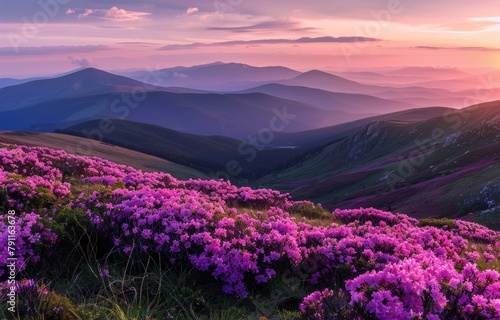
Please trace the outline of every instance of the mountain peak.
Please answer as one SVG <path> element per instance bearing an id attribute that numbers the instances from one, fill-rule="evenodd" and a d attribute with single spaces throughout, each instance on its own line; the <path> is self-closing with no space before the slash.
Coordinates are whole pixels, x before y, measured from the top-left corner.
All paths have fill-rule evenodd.
<path id="1" fill-rule="evenodd" d="M 141 82 L 122 76 L 110 73 L 93 67 L 82 69 L 64 76 L 55 79 L 63 80 L 70 82 L 82 82 L 88 83 L 89 87 L 94 87 L 97 85 L 113 85 L 134 86 L 141 85 Z"/>
<path id="2" fill-rule="evenodd" d="M 309 81 L 318 81 L 323 82 L 334 81 L 337 83 L 341 83 L 355 85 L 359 85 L 358 83 L 336 75 L 322 71 L 314 69 L 303 73 L 294 78 L 296 79 L 295 80 L 311 82 Z"/>
<path id="3" fill-rule="evenodd" d="M 114 74 L 92 67 L 89 67 L 81 69 L 75 71 L 75 72 L 66 75 L 83 75 L 87 76 L 92 75 L 114 75 Z"/>
<path id="4" fill-rule="evenodd" d="M 343 79 L 342 77 L 329 73 L 315 69 L 308 71 L 303 73 L 296 77 L 299 78 L 310 78 L 314 77 L 315 78 L 324 78 L 322 79 L 330 78 Z M 345 79 L 346 81 L 350 81 L 346 79 Z"/>
<path id="5" fill-rule="evenodd" d="M 111 88 L 116 86 L 125 87 L 132 87 L 145 86 L 141 82 L 125 77 L 109 73 L 100 69 L 92 68 L 85 68 L 68 74 L 53 78 L 32 81 L 6 88 L 0 89 L 0 110 L 4 111 L 18 109 L 39 103 L 48 99 L 54 99 L 68 97 L 75 94 L 94 93 L 98 91 L 105 92 Z"/>

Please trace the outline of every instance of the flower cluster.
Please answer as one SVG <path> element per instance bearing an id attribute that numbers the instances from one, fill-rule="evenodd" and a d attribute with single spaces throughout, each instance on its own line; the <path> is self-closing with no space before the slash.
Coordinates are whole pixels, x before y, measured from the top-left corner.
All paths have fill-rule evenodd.
<path id="1" fill-rule="evenodd" d="M 324 218 L 325 210 L 306 201 L 293 201 L 290 196 L 274 190 L 237 187 L 228 182 L 196 180 L 180 181 L 165 173 L 148 173 L 98 158 L 77 156 L 45 148 L 8 145 L 0 148 L 0 200 L 18 211 L 19 222 L 16 227 L 18 252 L 23 268 L 29 267 L 28 261 L 36 262 L 58 238 L 44 221 L 51 221 L 58 212 L 65 210 L 84 212 L 97 232 L 116 246 L 122 254 L 131 255 L 137 253 L 160 254 L 173 264 L 188 264 L 210 275 L 222 284 L 224 292 L 244 297 L 250 294 L 250 288 L 256 288 L 287 270 L 310 266 L 301 279 L 323 289 L 306 297 L 299 309 L 310 319 L 328 318 L 330 300 L 341 299 L 361 317 L 385 319 L 434 319 L 454 316 L 466 318 L 499 318 L 500 280 L 497 271 L 478 269 L 477 263 L 499 264 L 500 234 L 471 222 L 456 221 L 456 228 L 440 228 L 433 226 L 420 226 L 419 221 L 404 214 L 394 214 L 374 209 L 336 210 L 325 218 L 340 222 L 313 226 L 305 219 L 295 221 L 295 216 L 300 215 Z M 333 280 L 342 291 L 321 288 L 321 284 Z M 6 234 L 7 222 L 5 216 L 0 216 L 0 234 Z M 0 251 L 0 264 L 6 261 L 7 251 Z M 110 275 L 106 269 L 100 273 L 104 279 Z"/>
<path id="2" fill-rule="evenodd" d="M 304 298 L 303 302 L 299 306 L 300 311 L 309 319 L 316 319 L 318 320 L 325 319 L 326 308 L 325 304 L 330 298 L 334 296 L 334 291 L 327 289 L 322 290 L 324 291 L 317 291 Z"/>
<path id="3" fill-rule="evenodd" d="M 351 304 L 361 310 L 366 310 L 366 314 L 373 314 L 379 319 L 439 319 L 439 317 L 462 315 L 467 319 L 479 315 L 489 319 L 498 319 L 500 315 L 500 286 L 498 272 L 489 270 L 480 273 L 475 265 L 468 263 L 461 272 L 456 270 L 453 261 L 440 259 L 431 253 L 426 252 L 395 263 L 390 263 L 381 272 L 371 271 L 346 282 L 346 287 L 351 296 Z"/>
<path id="4" fill-rule="evenodd" d="M 463 237 L 467 239 L 472 240 L 476 242 L 487 243 L 495 243 L 499 236 L 498 232 L 491 230 L 479 224 L 467 221 L 457 220 L 456 222 L 458 229 L 458 234 Z"/>
<path id="5" fill-rule="evenodd" d="M 0 233 L 2 236 L 0 239 L 0 265 L 6 266 L 11 252 L 15 253 L 16 261 L 16 267 L 17 271 L 24 270 L 29 262 L 37 264 L 41 257 L 38 248 L 51 246 L 57 241 L 57 236 L 49 229 L 44 226 L 40 220 L 40 216 L 34 213 L 27 213 L 23 212 L 16 216 L 16 222 L 14 226 L 15 230 L 15 244 L 14 251 L 9 251 L 8 240 L 8 225 L 7 214 L 0 214 Z M 4 269 L 0 269 L 0 277 L 5 273 Z"/>
<path id="6" fill-rule="evenodd" d="M 166 253 L 172 262 L 179 260 L 188 260 L 201 271 L 210 271 L 215 278 L 222 280 L 225 284 L 224 289 L 226 293 L 236 293 L 241 296 L 247 296 L 244 280 L 247 274 L 252 274 L 256 282 L 266 282 L 277 273 L 272 269 L 273 261 L 284 258 L 291 262 L 301 260 L 302 256 L 297 239 L 300 239 L 298 227 L 286 212 L 274 207 L 264 212 L 256 212 L 238 213 L 236 209 L 228 209 L 204 193 L 186 189 L 153 189 L 146 187 L 139 190 L 116 189 L 110 192 L 108 202 L 98 210 L 88 210 L 89 217 L 103 233 L 113 235 L 115 243 L 123 248 L 123 252 L 130 253 L 135 245 L 143 251 Z M 103 200 L 101 195 L 95 194 L 88 198 L 85 207 L 91 207 Z"/>

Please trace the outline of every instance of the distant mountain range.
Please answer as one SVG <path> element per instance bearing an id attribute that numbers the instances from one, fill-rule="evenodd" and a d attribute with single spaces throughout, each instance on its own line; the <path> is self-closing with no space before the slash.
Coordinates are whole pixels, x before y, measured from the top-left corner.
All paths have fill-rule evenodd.
<path id="1" fill-rule="evenodd" d="M 0 128 L 14 130 L 50 131 L 65 128 L 89 120 L 106 118 L 121 119 L 152 124 L 193 134 L 222 135 L 243 139 L 250 135 L 258 134 L 260 130 L 267 130 L 277 114 L 290 114 L 290 121 L 285 120 L 284 132 L 297 132 L 335 125 L 389 112 L 413 108 L 412 104 L 357 94 L 336 93 L 305 87 L 291 87 L 280 84 L 268 84 L 241 92 L 228 93 L 206 92 L 188 88 L 173 87 L 169 88 L 154 86 L 125 77 L 112 74 L 92 68 L 88 68 L 59 77 L 37 80 L 0 89 Z M 249 77 L 259 80 L 270 78 L 273 73 L 277 77 L 296 74 L 293 70 L 275 67 L 257 68 L 236 64 L 213 64 L 196 68 L 188 68 L 192 73 L 206 75 L 217 69 L 221 78 L 239 73 L 227 71 L 234 69 L 239 70 L 248 69 Z M 325 77 L 341 78 L 326 73 Z M 182 68 L 173 68 L 178 71 L 187 71 Z M 299 75 L 308 78 L 311 73 Z M 341 80 L 349 85 L 355 82 Z"/>
<path id="2" fill-rule="evenodd" d="M 149 70 L 129 72 L 122 73 L 122 75 L 153 85 L 165 87 L 186 87 L 206 90 L 225 91 L 236 89 L 245 86 L 249 86 L 261 82 L 272 82 L 295 77 L 301 74 L 300 72 L 287 68 L 279 66 L 269 67 L 256 67 L 238 63 L 228 63 L 217 62 L 209 64 L 190 67 L 176 67 L 157 70 Z"/>
<path id="3" fill-rule="evenodd" d="M 245 90 L 242 93 L 258 92 L 282 98 L 301 102 L 327 110 L 341 110 L 353 113 L 364 113 L 367 117 L 374 114 L 386 113 L 414 108 L 417 106 L 407 103 L 379 98 L 367 95 L 359 94 L 335 92 L 301 86 L 289 86 L 281 84 L 272 83 Z"/>

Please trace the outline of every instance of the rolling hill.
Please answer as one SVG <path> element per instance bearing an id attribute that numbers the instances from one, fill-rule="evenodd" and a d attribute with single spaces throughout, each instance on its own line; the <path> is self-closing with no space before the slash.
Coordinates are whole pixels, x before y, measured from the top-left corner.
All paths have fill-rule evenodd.
<path id="1" fill-rule="evenodd" d="M 351 120 L 350 114 L 343 111 L 326 111 L 298 102 L 283 99 L 259 93 L 241 94 L 198 94 L 153 91 L 145 93 L 143 101 L 131 102 L 130 107 L 123 99 L 123 95 L 116 92 L 46 101 L 23 109 L 0 112 L 0 128 L 8 130 L 19 130 L 52 131 L 59 128 L 64 128 L 88 120 L 106 118 L 127 120 L 147 123 L 194 134 L 213 135 L 223 135 L 238 138 L 244 138 L 250 135 L 258 134 L 261 129 L 269 130 L 273 123 L 285 132 L 302 131 L 336 124 Z"/>
<path id="2" fill-rule="evenodd" d="M 267 173 L 284 167 L 307 151 L 307 148 L 274 148 L 270 146 L 254 146 L 246 142 L 222 136 L 206 136 L 190 134 L 148 124 L 121 120 L 113 120 L 111 125 L 113 129 L 100 137 L 94 134 L 93 138 L 115 145 L 163 158 L 173 162 L 200 170 L 214 178 L 230 178 L 235 182 L 241 182 L 246 179 L 254 179 Z M 87 132 L 91 132 L 100 126 L 100 120 L 92 120 L 71 127 L 58 132 L 76 136 L 85 137 Z"/>
<path id="3" fill-rule="evenodd" d="M 469 93 L 463 92 L 454 92 L 449 90 L 412 85 L 398 86 L 394 86 L 367 84 L 354 81 L 329 73 L 317 70 L 313 70 L 301 74 L 294 78 L 277 82 L 280 84 L 292 86 L 302 86 L 324 90 L 334 92 L 338 92 L 358 94 L 366 94 L 383 99 L 393 100 L 422 107 L 430 107 L 437 106 L 454 107 L 461 104 L 466 98 L 470 98 Z"/>
<path id="4" fill-rule="evenodd" d="M 25 83 L 31 81 L 31 80 L 18 79 L 6 78 L 0 78 L 0 89 L 6 87 L 20 84 Z"/>
<path id="5" fill-rule="evenodd" d="M 419 108 L 401 111 L 362 119 L 329 127 L 294 133 L 277 133 L 273 144 L 286 146 L 309 147 L 314 148 L 344 137 L 355 130 L 374 121 L 400 121 L 408 123 L 422 121 L 436 117 L 443 116 L 451 112 L 455 111 L 455 109 L 442 107 L 431 107 L 427 108 Z"/>
<path id="6" fill-rule="evenodd" d="M 418 122 L 390 121 L 376 121 L 360 127 L 337 139 L 296 166 L 258 180 L 260 186 L 272 186 L 295 196 L 321 202 L 328 207 L 354 208 L 373 207 L 408 213 L 416 217 L 440 216 L 455 217 L 469 215 L 469 219 L 476 219 L 498 229 L 500 225 L 495 215 L 500 201 L 500 101 L 474 106 L 445 115 Z"/>
<path id="7" fill-rule="evenodd" d="M 173 176 L 180 179 L 198 178 L 205 179 L 209 178 L 209 176 L 195 169 L 177 164 L 170 161 L 128 149 L 123 148 L 103 142 L 88 139 L 69 135 L 54 133 L 40 133 L 20 131 L 4 131 L 0 133 L 0 142 L 21 145 L 40 146 L 65 151 L 77 155 L 100 157 L 121 164 L 128 165 L 146 172 L 168 172 Z"/>
<path id="8" fill-rule="evenodd" d="M 257 67 L 239 63 L 228 63 L 216 62 L 214 63 L 189 67 L 175 67 L 152 71 L 135 71 L 122 74 L 137 80 L 155 85 L 167 87 L 184 87 L 207 90 L 228 91 L 238 90 L 242 86 L 251 86 L 256 83 L 263 82 L 268 82 L 292 78 L 300 74 L 300 72 L 281 66 Z"/>
<path id="9" fill-rule="evenodd" d="M 241 91 L 242 93 L 259 92 L 286 99 L 302 102 L 326 110 L 341 110 L 367 117 L 372 115 L 392 112 L 415 108 L 415 105 L 402 102 L 383 99 L 367 95 L 359 94 L 335 92 L 312 88 L 299 86 L 288 86 L 280 84 L 272 83 Z"/>
<path id="10" fill-rule="evenodd" d="M 93 94 L 100 92 L 120 91 L 120 88 L 125 88 L 144 87 L 143 83 L 124 77 L 105 72 L 94 68 L 88 68 L 62 76 L 54 78 L 36 80 L 5 88 L 0 89 L 0 111 L 4 111 L 17 110 L 26 107 L 35 105 L 39 103 L 75 96 L 83 96 Z"/>
<path id="11" fill-rule="evenodd" d="M 278 133 L 270 143 L 254 144 L 247 140 L 243 141 L 221 136 L 207 136 L 190 134 L 144 123 L 120 120 L 112 120 L 110 126 L 114 129 L 102 135 L 89 134 L 101 126 L 100 120 L 92 120 L 58 131 L 67 134 L 83 137 L 87 136 L 96 139 L 101 139 L 108 143 L 153 155 L 209 173 L 227 172 L 227 163 L 235 161 L 242 167 L 242 172 L 231 178 L 233 182 L 239 183 L 242 178 L 256 178 L 271 172 L 285 168 L 298 162 L 310 152 L 334 140 L 341 138 L 365 124 L 378 120 L 394 120 L 405 121 L 409 123 L 442 115 L 453 110 L 445 108 L 430 108 L 426 109 L 414 109 L 361 120 L 326 128 L 295 133 Z"/>

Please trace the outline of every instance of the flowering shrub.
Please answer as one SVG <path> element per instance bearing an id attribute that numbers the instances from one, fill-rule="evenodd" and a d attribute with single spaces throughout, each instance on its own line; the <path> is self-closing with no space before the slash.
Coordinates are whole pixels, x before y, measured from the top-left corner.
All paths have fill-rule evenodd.
<path id="1" fill-rule="evenodd" d="M 395 215 L 389 212 L 385 212 L 371 208 L 362 208 L 358 210 L 344 210 L 336 209 L 333 213 L 338 219 L 346 223 L 352 222 L 365 223 L 369 221 L 374 224 L 378 224 L 382 221 L 386 223 L 387 225 L 392 226 L 398 223 L 407 223 L 415 226 L 418 222 L 418 220 L 409 217 L 405 215 L 401 215 L 399 214 Z"/>
<path id="2" fill-rule="evenodd" d="M 452 261 L 439 259 L 430 252 L 425 253 L 408 258 L 396 263 L 390 263 L 381 272 L 371 271 L 346 282 L 346 287 L 351 296 L 351 304 L 359 310 L 365 310 L 366 317 L 373 313 L 378 319 L 428 319 L 461 315 L 468 319 L 479 315 L 489 319 L 496 319 L 500 317 L 499 300 L 500 295 L 498 282 L 499 274 L 495 271 L 479 272 L 474 264 L 467 264 L 461 272 L 456 270 Z"/>
<path id="3" fill-rule="evenodd" d="M 327 289 L 322 290 L 324 291 L 317 291 L 304 298 L 303 303 L 300 304 L 300 311 L 309 319 L 316 319 L 318 320 L 325 319 L 326 314 L 325 313 L 326 308 L 325 303 L 327 303 L 328 299 L 334 296 L 334 291 Z"/>
<path id="4" fill-rule="evenodd" d="M 498 232 L 496 232 L 476 223 L 465 221 L 457 220 L 456 223 L 458 227 L 458 235 L 459 235 L 467 239 L 477 241 L 475 242 L 480 242 L 493 244 L 498 238 Z"/>
<path id="5" fill-rule="evenodd" d="M 272 279 L 280 280 L 285 271 L 293 270 L 305 265 L 312 266 L 302 273 L 302 282 L 313 288 L 322 289 L 306 296 L 299 309 L 309 319 L 335 318 L 337 313 L 356 318 L 400 319 L 499 318 L 500 281 L 497 271 L 479 269 L 476 263 L 498 265 L 500 242 L 499 233 L 476 224 L 457 220 L 446 224 L 424 223 L 403 214 L 394 214 L 374 209 L 336 210 L 331 214 L 308 201 L 293 201 L 289 195 L 274 190 L 237 187 L 228 182 L 195 180 L 180 181 L 165 173 L 148 173 L 98 158 L 77 156 L 45 148 L 8 145 L 0 148 L 0 188 L 7 196 L 3 201 L 17 212 L 16 247 L 22 272 L 38 261 L 41 254 L 50 255 L 50 246 L 65 240 L 64 226 L 71 223 L 71 217 L 84 219 L 100 236 L 116 247 L 122 256 L 140 252 L 162 257 L 172 265 L 189 265 L 209 275 L 221 284 L 225 293 L 245 297 Z M 0 264 L 7 262 L 7 220 L 4 214 L 0 219 Z M 111 277 L 108 268 L 97 272 L 101 279 Z M 323 220 L 320 226 L 309 225 L 307 218 Z M 325 288 L 324 284 L 334 282 L 337 289 Z M 346 301 L 343 310 L 339 312 L 338 301 Z M 64 312 L 59 306 L 54 306 L 54 313 Z M 294 220 L 296 215 L 303 215 L 303 219 Z M 5 273 L 0 273 L 0 281 L 5 279 Z"/>
<path id="6" fill-rule="evenodd" d="M 56 242 L 57 237 L 51 230 L 47 228 L 41 223 L 39 214 L 21 212 L 16 218 L 16 222 L 14 226 L 15 230 L 15 245 L 16 267 L 18 271 L 26 268 L 28 262 L 37 263 L 40 259 L 40 248 L 45 247 L 49 247 Z M 0 214 L 0 243 L 0 265 L 5 266 L 8 264 L 7 258 L 9 257 L 8 234 L 7 214 Z M 6 273 L 3 267 L 0 271 L 0 277 Z"/>

